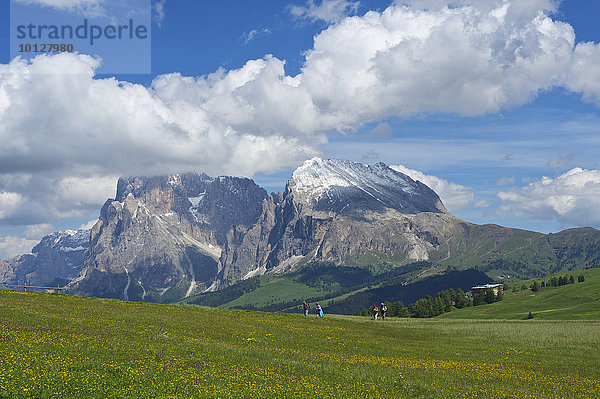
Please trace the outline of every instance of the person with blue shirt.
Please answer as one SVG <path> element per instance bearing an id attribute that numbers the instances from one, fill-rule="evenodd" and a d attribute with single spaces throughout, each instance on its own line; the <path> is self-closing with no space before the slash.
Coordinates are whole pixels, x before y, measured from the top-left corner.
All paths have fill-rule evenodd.
<path id="1" fill-rule="evenodd" d="M 317 301 L 315 310 L 318 316 L 320 317 L 324 317 L 324 314 L 322 308 Z"/>

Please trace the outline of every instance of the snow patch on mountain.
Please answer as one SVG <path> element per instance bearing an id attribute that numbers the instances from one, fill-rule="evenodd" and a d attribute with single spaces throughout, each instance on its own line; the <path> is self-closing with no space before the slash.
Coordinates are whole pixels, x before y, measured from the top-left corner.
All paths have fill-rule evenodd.
<path id="1" fill-rule="evenodd" d="M 422 183 L 415 181 L 405 174 L 395 170 L 382 163 L 371 165 L 344 160 L 314 158 L 307 161 L 294 172 L 288 186 L 295 199 L 309 205 L 314 209 L 337 213 L 352 212 L 354 208 L 382 211 L 387 208 L 396 209 L 405 213 L 414 213 L 426 211 L 433 212 L 446 212 L 436 193 Z"/>
<path id="2" fill-rule="evenodd" d="M 336 167 L 335 163 L 326 161 L 320 158 L 314 158 L 304 162 L 304 164 L 295 170 L 292 177 L 294 193 L 306 198 L 316 199 L 326 192 L 332 187 L 336 186 L 343 187 L 350 187 L 353 183 L 340 174 Z"/>
<path id="3" fill-rule="evenodd" d="M 198 194 L 198 196 L 192 197 L 188 197 L 188 199 L 192 205 L 193 208 L 197 208 L 200 202 L 205 196 L 206 192 L 201 192 L 203 193 Z"/>
<path id="4" fill-rule="evenodd" d="M 414 183 L 408 176 L 397 172 L 380 163 L 373 166 L 366 164 L 336 159 L 324 159 L 316 157 L 306 161 L 294 171 L 291 182 L 294 192 L 304 198 L 317 199 L 333 187 L 356 187 L 374 196 L 381 193 L 378 187 L 385 186 L 391 186 L 411 194 L 415 192 Z"/>

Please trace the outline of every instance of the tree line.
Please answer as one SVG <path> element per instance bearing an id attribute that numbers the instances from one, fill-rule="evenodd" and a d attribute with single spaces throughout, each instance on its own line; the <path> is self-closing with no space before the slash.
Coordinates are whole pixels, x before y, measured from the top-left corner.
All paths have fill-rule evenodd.
<path id="1" fill-rule="evenodd" d="M 555 287 L 562 286 L 570 284 L 574 284 L 576 281 L 574 275 L 566 276 L 553 276 L 549 278 L 546 281 L 538 283 L 539 282 L 535 281 L 529 286 L 523 285 L 521 287 L 521 291 L 529 289 L 534 292 L 537 292 L 540 288 L 547 287 Z M 585 278 L 582 274 L 577 277 L 577 282 L 585 282 Z M 517 291 L 517 287 L 513 287 L 513 292 Z"/>
<path id="2" fill-rule="evenodd" d="M 472 299 L 461 289 L 454 290 L 451 288 L 438 292 L 435 296 L 427 295 L 406 307 L 402 301 L 390 302 L 384 302 L 388 309 L 387 316 L 392 317 L 428 318 L 437 316 L 450 311 L 454 307 L 458 309 L 474 305 Z M 361 315 L 366 316 L 371 315 L 371 309 L 367 308 L 362 310 Z"/>

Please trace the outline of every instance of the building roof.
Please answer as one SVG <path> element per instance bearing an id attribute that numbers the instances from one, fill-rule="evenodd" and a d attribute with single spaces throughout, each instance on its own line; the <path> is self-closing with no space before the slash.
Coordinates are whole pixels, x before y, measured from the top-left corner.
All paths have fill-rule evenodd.
<path id="1" fill-rule="evenodd" d="M 487 289 L 499 287 L 503 285 L 504 284 L 484 284 L 486 285 L 473 286 L 471 289 L 471 290 L 482 289 Z"/>

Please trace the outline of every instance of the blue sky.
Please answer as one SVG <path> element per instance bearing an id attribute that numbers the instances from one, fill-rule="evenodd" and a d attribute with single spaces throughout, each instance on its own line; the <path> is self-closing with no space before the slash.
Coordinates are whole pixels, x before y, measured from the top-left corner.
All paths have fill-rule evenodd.
<path id="1" fill-rule="evenodd" d="M 169 0 L 152 3 L 151 74 L 101 74 L 91 60 L 73 57 L 57 58 L 56 62 L 15 64 L 10 57 L 9 1 L 1 0 L 0 7 L 0 81 L 18 88 L 7 92 L 7 111 L 0 115 L 0 136 L 6 144 L 0 151 L 0 258 L 26 247 L 47 231 L 78 227 L 97 217 L 102 202 L 114 192 L 114 180 L 120 175 L 171 173 L 189 171 L 250 176 L 269 191 L 282 190 L 294 167 L 312 156 L 336 157 L 369 163 L 383 162 L 421 172 L 440 184 L 441 195 L 456 216 L 475 223 L 491 223 L 546 232 L 587 225 L 600 228 L 600 131 L 598 54 L 600 2 L 576 0 L 533 0 L 513 13 L 513 1 L 490 41 L 486 17 L 499 15 L 499 0 L 453 1 L 450 8 L 442 12 L 441 0 L 412 0 L 404 2 L 329 0 L 302 1 L 221 1 Z M 389 33 L 389 41 L 399 41 L 379 53 L 377 75 L 353 62 L 369 51 L 369 36 L 375 42 Z M 451 14 L 463 21 L 474 21 L 474 36 L 465 35 L 465 47 L 457 37 L 443 37 L 455 27 L 445 20 L 444 30 L 428 29 Z M 476 59 L 497 51 L 502 73 L 487 73 L 494 64 Z M 9 67 L 20 77 L 32 70 L 32 82 L 9 83 Z M 70 0 L 74 8 L 59 10 L 81 18 L 89 11 Z M 15 104 L 30 104 L 32 117 L 21 116 Z M 90 0 L 85 5 L 93 4 L 110 13 L 111 2 Z M 232 115 L 231 103 L 255 110 Z M 346 95 L 350 93 L 376 93 L 372 100 Z M 222 94 L 242 79 L 247 82 L 226 95 Z M 35 83 L 37 96 L 21 88 Z M 406 30 L 412 39 L 399 39 L 398 32 Z M 551 25 L 542 25 L 539 15 L 548 17 Z M 48 5 L 32 4 L 43 14 Z M 92 80 L 80 77 L 96 69 Z M 244 161 L 245 144 L 253 147 Z M 569 31 L 575 32 L 574 42 L 569 44 Z M 43 4 L 47 0 L 20 0 Z M 56 154 L 46 155 L 44 145 Z"/>

